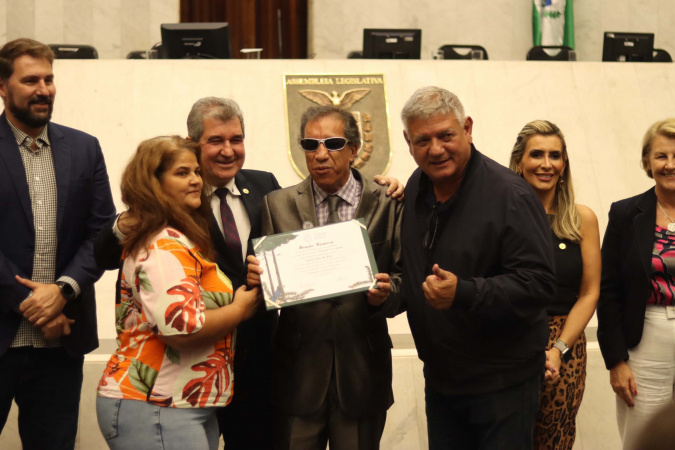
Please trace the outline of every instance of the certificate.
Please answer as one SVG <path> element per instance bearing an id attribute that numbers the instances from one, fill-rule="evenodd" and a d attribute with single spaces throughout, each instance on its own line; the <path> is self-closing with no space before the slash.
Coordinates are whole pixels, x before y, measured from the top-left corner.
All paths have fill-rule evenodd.
<path id="1" fill-rule="evenodd" d="M 377 269 L 369 237 L 362 218 L 349 221 L 297 231 L 261 237 L 252 241 L 256 256 L 264 272 L 261 276 L 262 289 L 267 309 L 271 310 L 367 290 L 374 286 L 376 281 L 374 277 Z"/>

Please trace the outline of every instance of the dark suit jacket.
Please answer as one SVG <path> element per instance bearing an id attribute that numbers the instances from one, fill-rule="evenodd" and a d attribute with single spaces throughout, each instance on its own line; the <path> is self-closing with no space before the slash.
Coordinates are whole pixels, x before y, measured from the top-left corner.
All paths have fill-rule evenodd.
<path id="1" fill-rule="evenodd" d="M 62 276 L 68 276 L 76 280 L 82 290 L 81 296 L 67 305 L 62 312 L 75 321 L 69 336 L 64 336 L 62 340 L 67 351 L 74 355 L 83 355 L 98 347 L 94 284 L 102 274 L 95 262 L 93 252 L 93 239 L 115 212 L 103 155 L 97 139 L 80 131 L 52 123 L 47 127 L 52 150 L 57 189 L 57 232 L 56 279 Z M 24 167 L 15 137 L 3 113 L 0 119 L 0 354 L 4 353 L 12 342 L 20 321 L 16 308 L 27 296 L 29 289 L 21 285 L 13 278 L 16 274 L 28 279 L 32 278 L 35 242 L 33 217 L 30 196 Z"/>
<path id="2" fill-rule="evenodd" d="M 393 404 L 391 361 L 392 345 L 387 326 L 386 317 L 396 315 L 400 301 L 400 224 L 402 204 L 386 196 L 386 188 L 364 179 L 354 170 L 355 175 L 363 184 L 363 194 L 355 217 L 364 217 L 380 273 L 390 273 L 394 291 L 380 309 L 370 307 L 363 292 L 311 303 L 293 306 L 281 311 L 275 345 L 274 393 L 278 409 L 292 415 L 306 415 L 317 411 L 324 402 L 334 368 L 340 404 L 345 413 L 353 417 L 364 417 L 385 411 Z M 300 230 L 306 221 L 318 226 L 310 177 L 296 186 L 271 193 L 265 199 L 262 221 L 264 235 Z"/>
<path id="3" fill-rule="evenodd" d="M 601 292 L 597 311 L 598 323 L 598 341 L 608 370 L 620 362 L 628 359 L 628 350 L 638 345 L 642 336 L 647 301 L 650 295 L 650 279 L 652 271 L 651 259 L 654 242 L 656 207 L 657 200 L 654 187 L 642 194 L 613 203 L 609 213 L 609 220 L 602 246 L 602 271 Z"/>
<path id="4" fill-rule="evenodd" d="M 238 326 L 234 366 L 236 384 L 235 395 L 242 396 L 242 387 L 252 384 L 256 385 L 267 384 L 270 376 L 272 356 L 272 335 L 276 325 L 277 317 L 276 313 L 267 313 L 261 304 L 261 309 L 255 316 Z M 268 172 L 242 169 L 235 177 L 235 183 L 239 190 L 251 224 L 250 239 L 261 237 L 261 212 L 264 195 L 281 188 L 274 175 Z M 216 263 L 231 281 L 235 291 L 246 282 L 246 268 L 240 255 L 234 255 L 228 250 L 223 236 L 213 216 L 211 223 L 211 236 L 217 255 Z M 100 267 L 108 270 L 119 269 L 122 248 L 112 231 L 114 219 L 104 229 L 97 238 L 95 244 L 96 261 Z M 248 246 L 248 253 L 253 253 L 249 239 Z M 119 281 L 116 295 L 119 295 Z"/>
<path id="5" fill-rule="evenodd" d="M 272 338 L 278 318 L 276 312 L 267 312 L 262 304 L 258 313 L 238 326 L 234 364 L 235 386 L 235 396 L 239 395 L 238 401 L 248 394 L 246 390 L 250 387 L 262 387 L 269 388 L 272 364 Z M 268 172 L 253 170 L 241 170 L 235 177 L 235 183 L 241 194 L 241 198 L 248 214 L 251 227 L 247 254 L 253 254 L 251 239 L 261 237 L 261 213 L 264 195 L 281 188 L 274 175 Z M 217 265 L 231 279 L 234 291 L 246 283 L 247 268 L 239 255 L 234 255 L 228 251 L 224 238 L 213 217 L 211 234 L 214 246 L 217 253 Z"/>

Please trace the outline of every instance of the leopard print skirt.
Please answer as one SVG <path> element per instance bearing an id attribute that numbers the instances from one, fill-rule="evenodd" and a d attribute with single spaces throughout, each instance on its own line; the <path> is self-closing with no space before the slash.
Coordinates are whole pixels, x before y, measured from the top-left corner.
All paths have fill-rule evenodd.
<path id="1" fill-rule="evenodd" d="M 547 449 L 563 450 L 572 449 L 575 440 L 576 428 L 575 420 L 582 400 L 585 387 L 587 357 L 586 348 L 586 338 L 583 332 L 571 350 L 572 356 L 570 360 L 562 363 L 560 371 L 560 380 L 554 385 L 544 385 L 540 399 L 540 405 L 534 432 L 534 449 Z M 551 348 L 561 333 L 567 316 L 549 316 L 549 342 L 547 348 Z"/>

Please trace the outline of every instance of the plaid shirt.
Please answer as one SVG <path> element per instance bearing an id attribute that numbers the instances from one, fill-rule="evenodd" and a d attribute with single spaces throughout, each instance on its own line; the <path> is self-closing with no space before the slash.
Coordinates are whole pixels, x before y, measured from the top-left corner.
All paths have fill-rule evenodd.
<path id="1" fill-rule="evenodd" d="M 57 232 L 56 228 L 57 212 L 57 188 L 51 148 L 48 136 L 48 126 L 45 126 L 35 142 L 38 150 L 32 150 L 33 139 L 21 131 L 8 121 L 16 139 L 24 166 L 29 190 L 34 221 L 35 239 L 33 270 L 31 277 L 33 281 L 46 284 L 55 282 L 55 266 L 57 246 Z M 21 322 L 11 346 L 16 347 L 30 346 L 35 347 L 56 347 L 61 345 L 60 339 L 46 341 L 42 335 L 40 328 L 32 325 L 28 320 L 22 317 Z M 80 288 L 76 281 L 69 277 L 61 277 L 58 281 L 64 281 L 71 285 L 77 296 L 80 292 Z"/>
<path id="2" fill-rule="evenodd" d="M 360 182 L 358 182 L 350 171 L 350 176 L 346 184 L 334 194 L 339 196 L 343 201 L 338 204 L 338 215 L 341 222 L 354 219 L 361 198 L 362 186 Z M 323 190 L 312 180 L 317 218 L 320 225 L 325 225 L 329 214 L 328 204 L 325 200 L 330 194 Z"/>

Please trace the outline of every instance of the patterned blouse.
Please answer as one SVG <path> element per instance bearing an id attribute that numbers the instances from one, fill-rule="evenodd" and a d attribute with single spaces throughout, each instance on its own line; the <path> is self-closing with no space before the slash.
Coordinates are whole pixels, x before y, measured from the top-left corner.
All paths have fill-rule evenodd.
<path id="1" fill-rule="evenodd" d="M 232 303 L 232 284 L 215 264 L 203 258 L 196 247 L 181 232 L 167 227 L 155 236 L 147 252 L 142 252 L 135 258 L 124 259 L 120 287 L 120 299 L 116 304 L 116 324 L 118 349 L 113 353 L 99 382 L 98 395 L 103 397 L 139 400 L 166 407 L 193 408 L 224 406 L 231 400 L 233 379 L 232 364 L 234 353 L 234 333 L 229 333 L 216 343 L 186 351 L 177 350 L 164 343 L 159 336 L 187 335 L 198 332 L 205 322 L 205 309 L 215 309 Z"/>
<path id="2" fill-rule="evenodd" d="M 675 304 L 674 300 L 675 286 L 675 235 L 670 234 L 665 228 L 656 226 L 655 231 L 654 247 L 652 253 L 652 268 L 650 297 L 647 303 L 653 305 L 670 306 Z"/>

